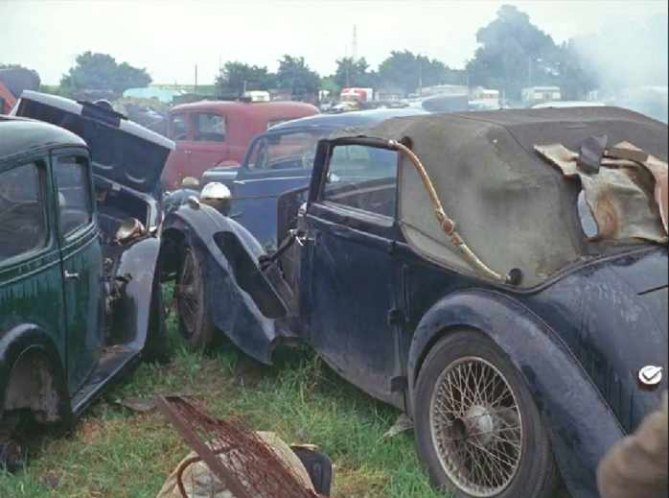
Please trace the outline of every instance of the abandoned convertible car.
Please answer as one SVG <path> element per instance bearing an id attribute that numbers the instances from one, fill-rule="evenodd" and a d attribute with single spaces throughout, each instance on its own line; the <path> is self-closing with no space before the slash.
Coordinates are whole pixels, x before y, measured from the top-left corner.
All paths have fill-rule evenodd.
<path id="1" fill-rule="evenodd" d="M 66 422 L 83 410 L 100 391 L 143 356 L 161 359 L 165 353 L 163 310 L 157 275 L 159 241 L 157 236 L 158 204 L 152 193 L 173 143 L 130 122 L 110 124 L 107 115 L 95 106 L 34 94 L 19 103 L 19 112 L 66 121 L 94 139 L 88 144 L 78 136 L 62 128 L 42 122 L 16 118 L 1 118 L 0 129 L 0 459 L 10 468 L 20 460 L 20 428 L 28 416 L 40 423 Z"/>
<path id="2" fill-rule="evenodd" d="M 197 315 L 205 302 L 212 308 L 212 325 L 224 331 L 238 347 L 261 362 L 269 362 L 277 343 L 299 339 L 308 342 L 340 375 L 373 396 L 407 411 L 414 419 L 418 451 L 437 487 L 454 489 L 458 497 L 550 498 L 560 475 L 573 497 L 597 497 L 594 469 L 611 444 L 636 427 L 667 385 L 662 373 L 667 361 L 667 125 L 631 112 L 605 107 L 417 116 L 392 119 L 370 128 L 362 135 L 336 137 L 320 141 L 309 188 L 283 194 L 278 208 L 278 250 L 264 255 L 259 243 L 237 222 L 194 200 L 179 209 L 183 216 L 202 210 L 208 218 L 187 234 L 193 254 L 185 273 L 197 276 L 183 291 Z"/>

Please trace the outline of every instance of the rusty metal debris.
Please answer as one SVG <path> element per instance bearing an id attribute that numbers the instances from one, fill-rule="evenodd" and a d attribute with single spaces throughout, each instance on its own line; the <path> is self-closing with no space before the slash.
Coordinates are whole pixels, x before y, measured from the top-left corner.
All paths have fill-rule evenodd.
<path id="1" fill-rule="evenodd" d="M 184 472 L 190 465 L 203 461 L 215 477 L 229 492 L 226 496 L 230 495 L 235 498 L 316 498 L 321 496 L 303 484 L 293 470 L 288 467 L 262 437 L 237 422 L 214 419 L 199 408 L 180 397 L 158 397 L 156 401 L 157 408 L 170 421 L 197 456 L 183 460 L 177 471 L 177 484 L 182 497 L 189 498 L 183 478 Z"/>

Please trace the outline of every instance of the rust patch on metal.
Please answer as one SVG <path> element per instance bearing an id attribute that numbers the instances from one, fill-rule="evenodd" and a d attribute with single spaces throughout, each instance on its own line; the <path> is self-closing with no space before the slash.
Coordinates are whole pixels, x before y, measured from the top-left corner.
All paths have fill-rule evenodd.
<path id="1" fill-rule="evenodd" d="M 206 463 L 212 473 L 230 492 L 234 498 L 268 498 L 272 497 L 293 498 L 316 498 L 320 496 L 311 489 L 307 489 L 277 455 L 257 434 L 245 427 L 242 423 L 215 419 L 193 404 L 180 397 L 158 397 L 156 401 L 157 408 L 173 425 L 189 446 L 199 456 L 184 460 L 177 471 L 177 484 L 180 492 L 184 498 L 188 498 L 182 477 L 188 466 L 200 461 Z"/>

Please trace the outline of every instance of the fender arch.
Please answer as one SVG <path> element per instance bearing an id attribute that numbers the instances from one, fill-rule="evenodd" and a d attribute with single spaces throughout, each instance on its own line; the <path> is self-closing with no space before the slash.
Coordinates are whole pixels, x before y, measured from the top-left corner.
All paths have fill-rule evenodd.
<path id="1" fill-rule="evenodd" d="M 0 421 L 4 415 L 5 410 L 9 411 L 26 409 L 31 411 L 38 422 L 70 421 L 72 416 L 70 397 L 66 382 L 65 372 L 61 358 L 53 341 L 39 326 L 32 324 L 22 324 L 7 331 L 0 340 Z"/>
<path id="2" fill-rule="evenodd" d="M 151 300 L 153 296 L 154 284 L 154 279 L 158 277 L 159 265 L 160 241 L 155 238 L 145 238 L 135 243 L 124 251 L 121 256 L 115 273 L 116 277 L 126 277 L 126 283 L 123 288 L 123 298 L 116 303 L 113 312 L 113 328 L 123 331 L 118 337 L 127 337 L 129 346 L 141 349 L 146 341 L 151 317 Z"/>
<path id="3" fill-rule="evenodd" d="M 449 295 L 437 302 L 423 317 L 417 327 L 411 343 L 408 362 L 409 380 L 409 406 L 413 397 L 413 391 L 424 359 L 431 346 L 452 330 L 475 329 L 488 335 L 506 354 L 524 378 L 546 424 L 562 475 L 571 494 L 576 497 L 597 498 L 596 471 L 599 462 L 606 452 L 624 433 L 615 415 L 576 359 L 557 333 L 536 315 L 518 302 L 503 294 L 489 290 L 472 290 Z M 408 408 L 413 414 L 413 406 Z"/>
<path id="4" fill-rule="evenodd" d="M 232 342 L 248 355 L 265 364 L 271 363 L 272 352 L 279 335 L 275 320 L 284 317 L 287 312 L 285 305 L 261 271 L 258 260 L 265 252 L 253 235 L 240 224 L 206 204 L 192 205 L 188 203 L 168 214 L 164 221 L 163 232 L 167 237 L 163 242 L 164 250 L 161 254 L 161 266 L 167 265 L 171 273 L 178 267 L 173 258 L 178 255 L 173 247 L 168 247 L 176 243 L 187 244 L 192 247 L 203 264 L 206 277 L 204 283 L 211 319 L 218 330 L 225 332 Z M 165 270 L 163 276 L 170 274 Z"/>

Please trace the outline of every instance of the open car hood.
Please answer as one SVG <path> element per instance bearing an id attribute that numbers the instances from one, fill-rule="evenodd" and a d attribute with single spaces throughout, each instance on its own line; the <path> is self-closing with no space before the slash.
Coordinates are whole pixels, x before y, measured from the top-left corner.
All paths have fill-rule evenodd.
<path id="1" fill-rule="evenodd" d="M 174 148 L 174 142 L 127 119 L 122 115 L 95 104 L 84 102 L 77 102 L 63 97 L 25 90 L 13 112 L 14 115 L 45 121 L 67 129 L 82 137 L 90 147 L 94 173 L 116 183 L 140 192 L 155 194 L 159 191 L 159 180 L 170 151 Z"/>

